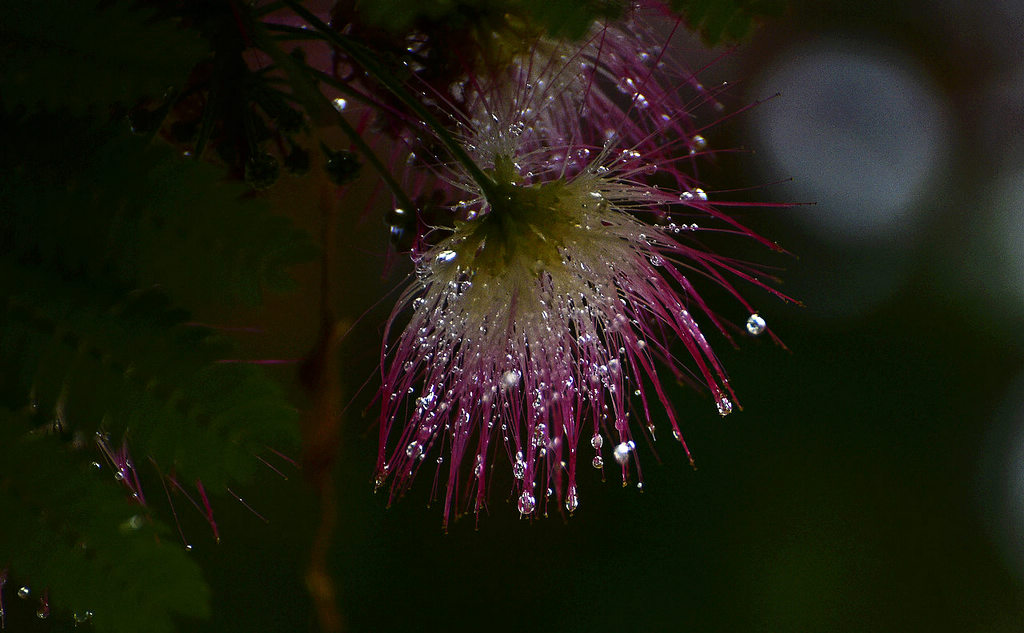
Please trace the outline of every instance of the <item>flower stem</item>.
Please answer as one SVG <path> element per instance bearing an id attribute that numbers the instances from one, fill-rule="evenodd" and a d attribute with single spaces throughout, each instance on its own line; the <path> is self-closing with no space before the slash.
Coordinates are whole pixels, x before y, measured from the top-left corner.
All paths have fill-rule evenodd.
<path id="1" fill-rule="evenodd" d="M 389 170 L 342 114 L 315 85 L 315 80 L 297 60 L 282 51 L 273 38 L 268 35 L 263 24 L 257 23 L 254 27 L 254 32 L 259 41 L 261 47 L 287 75 L 290 79 L 295 98 L 306 105 L 307 112 L 314 121 L 322 124 L 337 123 L 356 149 L 379 175 L 396 200 L 399 206 L 412 210 L 415 206 L 403 188 L 395 179 Z"/>
<path id="2" fill-rule="evenodd" d="M 283 0 L 288 6 L 322 34 L 325 39 L 342 50 L 382 84 L 417 115 L 429 127 L 455 159 L 465 168 L 487 198 L 492 200 L 496 198 L 495 184 L 466 152 L 431 112 L 419 101 L 382 65 L 375 60 L 372 53 L 350 39 L 336 32 L 307 9 L 294 0 Z"/>

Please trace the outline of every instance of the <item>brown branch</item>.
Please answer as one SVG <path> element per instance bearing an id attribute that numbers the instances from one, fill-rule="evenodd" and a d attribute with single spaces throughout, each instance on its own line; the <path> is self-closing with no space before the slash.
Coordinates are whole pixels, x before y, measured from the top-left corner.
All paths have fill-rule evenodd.
<path id="1" fill-rule="evenodd" d="M 342 401 L 342 387 L 340 375 L 339 347 L 345 328 L 338 321 L 331 306 L 332 273 L 334 266 L 336 223 L 336 190 L 321 169 L 313 176 L 319 180 L 321 221 L 321 247 L 320 329 L 317 341 L 300 368 L 300 380 L 310 395 L 311 403 L 302 420 L 303 444 L 302 466 L 305 475 L 316 491 L 320 500 L 320 520 L 315 533 L 305 580 L 316 611 L 321 630 L 325 633 L 339 633 L 345 629 L 337 604 L 335 586 L 328 569 L 328 556 L 337 518 L 337 505 L 333 471 L 339 451 Z"/>

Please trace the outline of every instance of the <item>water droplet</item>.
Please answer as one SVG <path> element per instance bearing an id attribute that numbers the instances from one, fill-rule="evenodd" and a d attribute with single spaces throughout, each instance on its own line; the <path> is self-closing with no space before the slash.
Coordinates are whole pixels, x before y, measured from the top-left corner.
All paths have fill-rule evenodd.
<path id="1" fill-rule="evenodd" d="M 513 370 L 509 370 L 502 375 L 501 384 L 503 389 L 509 389 L 518 386 L 520 381 L 521 376 L 520 372 Z"/>
<path id="2" fill-rule="evenodd" d="M 593 467 L 600 470 L 603 466 L 603 458 L 599 455 L 597 455 L 593 458 L 592 463 Z"/>
<path id="3" fill-rule="evenodd" d="M 662 257 L 657 254 L 652 254 L 649 259 L 652 266 L 662 266 L 664 262 Z"/>
<path id="4" fill-rule="evenodd" d="M 697 198 L 703 201 L 708 201 L 708 194 L 702 189 L 698 188 L 693 191 Z"/>
<path id="5" fill-rule="evenodd" d="M 50 614 L 49 606 L 46 604 L 42 604 L 36 612 L 37 618 L 42 619 L 47 619 Z"/>
<path id="6" fill-rule="evenodd" d="M 90 463 L 90 465 L 93 470 L 99 470 L 103 467 L 98 462 L 94 461 Z"/>
<path id="7" fill-rule="evenodd" d="M 440 262 L 445 263 L 449 262 L 455 259 L 457 255 L 456 251 L 450 250 L 443 250 L 436 256 L 436 260 Z"/>
<path id="8" fill-rule="evenodd" d="M 570 514 L 574 512 L 578 508 L 579 502 L 576 486 L 572 484 L 568 489 L 565 501 L 565 507 Z"/>
<path id="9" fill-rule="evenodd" d="M 599 450 L 603 447 L 603 437 L 599 433 L 595 433 L 591 439 L 591 444 L 594 449 Z"/>
<path id="10" fill-rule="evenodd" d="M 340 112 L 345 110 L 347 106 L 347 102 L 346 99 L 340 97 L 333 100 L 333 104 L 336 110 Z"/>
<path id="11" fill-rule="evenodd" d="M 522 458 L 523 457 L 521 452 L 518 452 L 516 460 L 513 465 L 513 474 L 516 479 L 523 479 L 524 475 L 525 475 L 526 465 Z"/>
<path id="12" fill-rule="evenodd" d="M 729 399 L 725 396 L 720 396 L 716 403 L 719 414 L 724 417 L 730 414 L 733 408 L 733 405 Z"/>
<path id="13" fill-rule="evenodd" d="M 698 151 L 703 150 L 707 145 L 707 141 L 703 136 L 698 134 L 691 139 L 692 148 Z"/>
<path id="14" fill-rule="evenodd" d="M 414 459 L 420 456 L 423 450 L 422 445 L 418 442 L 414 441 L 409 444 L 406 449 L 406 455 L 411 458 Z"/>
<path id="15" fill-rule="evenodd" d="M 17 596 L 21 599 L 25 600 L 29 598 L 31 594 L 31 589 L 27 586 L 21 586 L 17 591 Z"/>
<path id="16" fill-rule="evenodd" d="M 76 625 L 84 623 L 90 620 L 93 616 L 93 611 L 87 611 L 83 612 L 73 612 L 73 618 Z"/>
<path id="17" fill-rule="evenodd" d="M 613 452 L 615 460 L 621 465 L 628 463 L 629 455 L 633 447 L 631 442 L 624 442 L 619 444 L 615 447 Z"/>
<path id="18" fill-rule="evenodd" d="M 521 514 L 526 515 L 530 514 L 534 511 L 536 504 L 534 496 L 529 491 L 524 491 L 520 496 L 518 502 L 518 508 Z"/>
<path id="19" fill-rule="evenodd" d="M 757 313 L 751 314 L 746 323 L 746 328 L 749 333 L 754 336 L 760 335 L 766 328 L 766 320 Z"/>

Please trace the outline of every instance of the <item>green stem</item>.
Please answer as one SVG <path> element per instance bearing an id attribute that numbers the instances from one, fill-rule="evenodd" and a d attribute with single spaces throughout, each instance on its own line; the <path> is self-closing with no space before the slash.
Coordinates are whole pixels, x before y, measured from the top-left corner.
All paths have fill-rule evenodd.
<path id="1" fill-rule="evenodd" d="M 374 170 L 380 175 L 389 189 L 398 200 L 399 206 L 412 212 L 416 208 L 401 186 L 394 179 L 390 172 L 356 130 L 351 125 L 339 111 L 337 121 L 342 130 L 350 140 L 355 147 L 371 165 Z"/>
<path id="2" fill-rule="evenodd" d="M 253 15 L 259 18 L 284 7 L 284 3 L 279 1 L 275 1 L 254 9 L 253 11 Z"/>
<path id="3" fill-rule="evenodd" d="M 331 43 L 341 49 L 390 91 L 419 117 L 432 131 L 451 154 L 467 171 L 480 188 L 485 197 L 492 200 L 496 199 L 497 193 L 495 183 L 483 171 L 431 112 L 407 90 L 389 71 L 376 61 L 371 52 L 366 50 L 359 44 L 333 30 L 307 9 L 294 0 L 283 0 L 289 7 L 304 19 Z"/>
<path id="4" fill-rule="evenodd" d="M 337 123 L 358 151 L 378 174 L 401 207 L 411 210 L 416 208 L 412 201 L 388 169 L 359 134 L 315 84 L 302 65 L 292 57 L 282 51 L 260 23 L 256 23 L 252 29 L 261 47 L 288 76 L 295 98 L 305 105 L 307 112 L 314 121 L 325 124 Z"/>
<path id="5" fill-rule="evenodd" d="M 262 25 L 270 31 L 281 34 L 277 37 L 283 41 L 300 40 L 323 40 L 322 36 L 317 32 L 287 25 L 266 22 Z"/>

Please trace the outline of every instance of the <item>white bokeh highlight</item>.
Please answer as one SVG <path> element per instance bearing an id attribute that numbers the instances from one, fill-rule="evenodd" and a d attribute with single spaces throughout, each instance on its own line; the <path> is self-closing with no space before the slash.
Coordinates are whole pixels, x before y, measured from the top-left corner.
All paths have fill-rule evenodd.
<path id="1" fill-rule="evenodd" d="M 801 45 L 781 56 L 762 77 L 759 87 L 763 95 L 781 92 L 781 97 L 755 110 L 755 127 L 760 140 L 757 147 L 771 159 L 766 167 L 772 175 L 792 176 L 799 199 L 818 203 L 798 212 L 805 224 L 822 239 L 851 243 L 895 241 L 917 227 L 921 219 L 921 203 L 945 161 L 949 143 L 948 118 L 942 97 L 906 55 L 862 42 L 833 41 Z"/>

